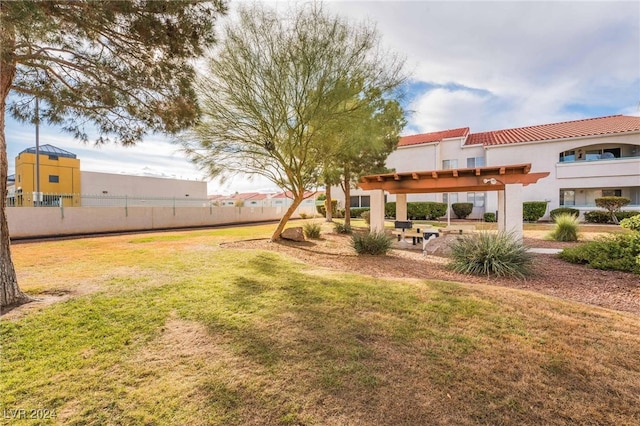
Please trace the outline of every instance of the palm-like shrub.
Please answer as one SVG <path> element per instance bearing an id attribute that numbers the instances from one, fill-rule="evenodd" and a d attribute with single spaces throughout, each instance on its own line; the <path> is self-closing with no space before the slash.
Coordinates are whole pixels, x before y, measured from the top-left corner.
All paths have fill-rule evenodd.
<path id="1" fill-rule="evenodd" d="M 522 278 L 531 273 L 531 267 L 533 258 L 532 254 L 528 252 L 526 247 L 511 233 L 498 233 L 482 232 L 461 237 L 451 244 L 451 259 L 449 266 L 453 271 L 466 274 L 494 276 L 513 276 Z"/>
<path id="2" fill-rule="evenodd" d="M 321 227 L 322 228 L 320 224 L 315 222 L 308 222 L 303 225 L 303 230 L 304 234 L 307 238 L 316 239 L 320 238 L 321 231 Z"/>
<path id="3" fill-rule="evenodd" d="M 549 237 L 557 241 L 561 241 L 565 242 L 578 240 L 578 218 L 570 213 L 563 213 L 555 216 L 555 226 L 553 231 L 549 235 Z"/>
<path id="4" fill-rule="evenodd" d="M 365 233 L 357 233 L 352 236 L 352 245 L 358 254 L 383 255 L 387 253 L 391 249 L 392 243 L 392 239 L 383 231 L 379 232 Z"/>

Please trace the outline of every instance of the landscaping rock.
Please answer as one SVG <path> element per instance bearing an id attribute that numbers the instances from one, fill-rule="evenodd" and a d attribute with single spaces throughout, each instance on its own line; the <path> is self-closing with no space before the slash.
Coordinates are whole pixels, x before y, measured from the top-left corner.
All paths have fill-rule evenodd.
<path id="1" fill-rule="evenodd" d="M 302 227 L 294 227 L 292 228 L 288 228 L 283 231 L 280 238 L 293 241 L 302 242 L 306 241 L 304 236 L 303 229 Z"/>

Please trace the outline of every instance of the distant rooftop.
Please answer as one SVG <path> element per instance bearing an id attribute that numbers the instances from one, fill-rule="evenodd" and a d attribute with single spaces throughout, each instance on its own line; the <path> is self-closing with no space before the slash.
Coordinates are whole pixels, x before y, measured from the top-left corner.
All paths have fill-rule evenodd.
<path id="1" fill-rule="evenodd" d="M 39 150 L 40 154 L 47 155 L 54 155 L 59 157 L 63 157 L 76 159 L 77 155 L 70 152 L 48 144 L 43 144 L 45 145 L 40 145 Z M 22 151 L 20 154 L 25 153 L 30 153 L 35 154 L 37 149 L 33 146 Z"/>

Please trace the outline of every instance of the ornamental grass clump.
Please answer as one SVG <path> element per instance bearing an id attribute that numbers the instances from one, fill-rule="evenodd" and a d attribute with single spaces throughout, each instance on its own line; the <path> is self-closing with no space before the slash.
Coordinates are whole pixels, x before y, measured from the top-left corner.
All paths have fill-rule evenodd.
<path id="1" fill-rule="evenodd" d="M 578 217 L 568 213 L 563 213 L 555 216 L 555 226 L 553 230 L 549 235 L 550 238 L 557 241 L 568 242 L 573 242 L 578 240 Z"/>
<path id="2" fill-rule="evenodd" d="M 308 238 L 312 239 L 316 239 L 320 238 L 321 231 L 322 227 L 319 223 L 312 222 L 308 222 L 303 225 L 303 229 L 304 235 Z"/>
<path id="3" fill-rule="evenodd" d="M 454 272 L 476 275 L 499 276 L 511 276 L 523 278 L 531 273 L 532 259 L 532 254 L 528 252 L 526 247 L 511 233 L 500 232 L 496 233 L 482 232 L 461 237 L 451 244 L 451 259 L 449 266 Z"/>
<path id="4" fill-rule="evenodd" d="M 392 239 L 382 231 L 381 232 L 361 233 L 357 233 L 352 236 L 352 245 L 358 254 L 380 255 L 384 255 L 391 249 L 392 243 Z"/>

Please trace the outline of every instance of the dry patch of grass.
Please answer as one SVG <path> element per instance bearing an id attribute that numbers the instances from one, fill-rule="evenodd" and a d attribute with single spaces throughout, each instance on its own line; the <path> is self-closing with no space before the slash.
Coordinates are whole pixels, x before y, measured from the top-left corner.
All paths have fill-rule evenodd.
<path id="1" fill-rule="evenodd" d="M 256 250 L 238 250 L 218 245 L 233 238 L 231 232 L 199 231 L 131 237 L 125 236 L 16 246 L 14 253 L 22 277 L 41 294 L 52 289 L 76 291 L 70 299 L 0 323 L 2 350 L 0 368 L 1 409 L 55 408 L 58 417 L 51 424 L 154 424 L 219 425 L 308 424 L 336 425 L 497 424 L 637 424 L 640 419 L 640 354 L 639 317 L 559 300 L 534 293 L 489 286 L 461 284 L 440 281 L 377 279 L 357 274 L 326 273 L 280 254 Z M 39 264 L 29 260 L 32 255 L 54 248 L 67 263 L 67 275 L 49 274 L 47 282 Z M 89 282 L 97 290 L 83 293 L 79 290 Z M 60 267 L 50 259 L 46 260 L 49 268 Z"/>

